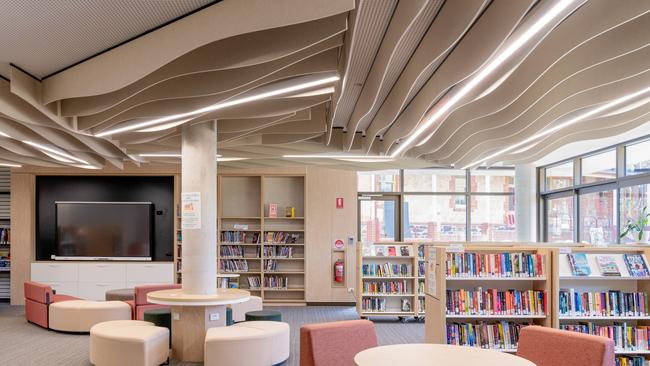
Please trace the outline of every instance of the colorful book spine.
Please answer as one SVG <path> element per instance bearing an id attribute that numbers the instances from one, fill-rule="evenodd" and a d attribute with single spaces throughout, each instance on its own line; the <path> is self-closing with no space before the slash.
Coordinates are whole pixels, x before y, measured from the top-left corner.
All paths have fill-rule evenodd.
<path id="1" fill-rule="evenodd" d="M 260 242 L 260 234 L 255 232 L 230 231 L 223 231 L 221 234 L 221 243 L 225 243 L 242 244 L 242 243 L 257 244 Z"/>
<path id="2" fill-rule="evenodd" d="M 300 242 L 300 234 L 296 233 L 284 232 L 266 232 L 265 239 L 265 243 L 276 244 L 296 244 Z"/>
<path id="3" fill-rule="evenodd" d="M 365 277 L 412 277 L 412 266 L 409 264 L 397 264 L 386 263 L 382 264 L 362 264 L 362 275 Z"/>
<path id="4" fill-rule="evenodd" d="M 476 289 L 469 289 L 447 290 L 447 314 L 452 315 L 518 315 L 527 316 L 532 315 L 539 316 L 543 316 L 547 315 L 547 306 L 548 300 L 546 291 L 526 290 L 511 290 L 483 289 L 480 287 Z"/>
<path id="5" fill-rule="evenodd" d="M 366 298 L 361 300 L 362 306 L 362 310 L 366 312 L 386 312 L 386 300 L 381 298 Z"/>
<path id="6" fill-rule="evenodd" d="M 624 317 L 628 316 L 632 317 L 649 316 L 648 309 L 648 297 L 647 293 L 641 292 L 630 292 L 630 293 L 614 290 L 603 292 L 579 292 L 572 289 L 562 289 L 559 293 L 559 311 L 561 316 L 608 317 Z"/>
<path id="7" fill-rule="evenodd" d="M 476 323 L 447 323 L 447 343 L 452 345 L 476 347 L 486 349 L 511 350 L 516 349 L 518 341 L 520 329 L 529 324 L 515 323 L 503 321 L 496 323 L 488 323 L 484 322 Z"/>
<path id="8" fill-rule="evenodd" d="M 9 245 L 11 241 L 10 229 L 8 228 L 0 228 L 0 245 Z"/>
<path id="9" fill-rule="evenodd" d="M 618 355 L 615 359 L 615 366 L 645 366 L 647 365 L 644 357 L 640 356 L 630 356 Z"/>
<path id="10" fill-rule="evenodd" d="M 288 282 L 289 281 L 288 277 L 276 276 L 265 276 L 264 279 L 264 287 L 266 288 L 283 289 L 287 289 L 289 285 Z"/>
<path id="11" fill-rule="evenodd" d="M 220 270 L 223 272 L 249 272 L 248 261 L 246 260 L 223 259 L 222 259 L 220 262 Z"/>
<path id="12" fill-rule="evenodd" d="M 545 256 L 540 254 L 532 253 L 476 253 L 466 252 L 464 253 L 447 253 L 447 277 L 456 277 L 521 278 L 532 278 L 545 276 L 544 270 L 545 266 Z"/>
<path id="13" fill-rule="evenodd" d="M 616 323 L 612 325 L 599 325 L 589 322 L 587 323 L 581 323 L 576 325 L 572 324 L 566 324 L 560 325 L 560 329 L 565 330 L 601 336 L 609 338 L 613 340 L 615 344 L 615 350 L 620 351 L 645 351 L 649 350 L 648 337 L 650 326 L 637 326 L 626 323 Z"/>
<path id="14" fill-rule="evenodd" d="M 409 281 L 405 280 L 400 281 L 364 281 L 363 286 L 363 294 L 409 294 Z"/>

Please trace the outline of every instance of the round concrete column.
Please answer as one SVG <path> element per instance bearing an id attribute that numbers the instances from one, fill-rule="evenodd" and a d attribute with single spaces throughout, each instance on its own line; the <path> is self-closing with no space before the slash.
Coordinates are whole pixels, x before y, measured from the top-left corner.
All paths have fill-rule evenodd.
<path id="1" fill-rule="evenodd" d="M 216 213 L 217 202 L 216 189 L 217 166 L 216 157 L 216 120 L 192 125 L 187 124 L 183 125 L 182 132 L 182 193 L 200 193 L 200 218 L 193 227 L 200 226 L 199 228 L 183 228 L 182 263 L 183 279 L 182 284 L 183 292 L 189 294 L 216 294 L 216 249 L 217 236 Z"/>

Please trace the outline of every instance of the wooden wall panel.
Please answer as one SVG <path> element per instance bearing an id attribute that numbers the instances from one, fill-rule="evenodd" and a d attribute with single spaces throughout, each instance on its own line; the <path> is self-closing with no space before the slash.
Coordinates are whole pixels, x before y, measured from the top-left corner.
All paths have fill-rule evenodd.
<path id="1" fill-rule="evenodd" d="M 24 299 L 23 282 L 30 279 L 30 264 L 33 260 L 35 227 L 35 176 L 32 174 L 18 174 L 12 173 L 11 178 L 11 225 L 12 233 L 11 252 L 11 305 L 20 305 L 24 304 Z"/>

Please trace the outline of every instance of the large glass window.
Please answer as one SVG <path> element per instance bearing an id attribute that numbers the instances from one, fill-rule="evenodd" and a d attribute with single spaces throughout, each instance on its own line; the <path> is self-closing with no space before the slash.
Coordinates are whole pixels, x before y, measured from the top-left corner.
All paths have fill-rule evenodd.
<path id="1" fill-rule="evenodd" d="M 574 207 L 572 195 L 567 197 L 551 198 L 547 198 L 546 203 L 546 230 L 547 240 L 550 242 L 573 242 L 574 218 Z"/>
<path id="2" fill-rule="evenodd" d="M 512 241 L 516 240 L 515 210 L 514 200 L 514 196 L 508 195 L 481 195 L 472 197 L 471 218 L 471 241 Z"/>
<path id="3" fill-rule="evenodd" d="M 397 204 L 396 200 L 360 200 L 360 215 L 359 219 L 360 231 L 360 237 L 361 241 L 374 242 L 388 242 L 397 241 L 396 214 Z"/>
<path id="4" fill-rule="evenodd" d="M 399 170 L 384 170 L 380 171 L 358 172 L 358 192 L 400 192 L 400 175 Z"/>
<path id="5" fill-rule="evenodd" d="M 581 183 L 584 184 L 595 183 L 609 180 L 616 179 L 616 150 L 610 150 L 605 152 L 586 157 L 581 160 Z"/>
<path id="6" fill-rule="evenodd" d="M 558 165 L 545 168 L 545 190 L 550 191 L 564 188 L 573 186 L 574 174 L 574 166 L 573 161 L 565 163 Z"/>
<path id="7" fill-rule="evenodd" d="M 650 184 L 644 184 L 621 188 L 620 198 L 621 224 L 625 225 L 629 219 L 634 222 L 637 221 L 642 212 L 644 207 L 650 208 Z M 638 242 L 639 240 L 638 233 L 631 233 L 626 236 L 627 237 L 621 238 L 621 242 L 627 243 L 630 242 Z M 645 227 L 643 236 L 641 241 L 646 241 L 650 239 L 650 227 Z"/>
<path id="8" fill-rule="evenodd" d="M 404 170 L 404 192 L 465 192 L 466 188 L 466 171 L 462 170 L 446 169 L 416 169 L 412 170 Z"/>
<path id="9" fill-rule="evenodd" d="M 478 170 L 472 171 L 471 180 L 471 192 L 486 192 L 490 193 L 499 192 L 499 193 L 506 192 L 514 192 L 514 178 L 515 174 L 514 170 L 490 169 L 482 169 Z"/>
<path id="10" fill-rule="evenodd" d="M 580 235 L 580 240 L 595 244 L 617 243 L 617 234 L 616 191 L 612 190 L 581 194 L 579 196 Z"/>
<path id="11" fill-rule="evenodd" d="M 454 196 L 450 195 L 404 195 L 403 213 L 404 241 L 466 241 L 466 204 L 464 195 Z"/>
<path id="12" fill-rule="evenodd" d="M 650 151 L 650 139 L 642 142 L 632 144 L 625 146 L 625 169 L 626 175 L 634 175 L 646 173 L 650 173 L 650 154 L 647 153 Z"/>

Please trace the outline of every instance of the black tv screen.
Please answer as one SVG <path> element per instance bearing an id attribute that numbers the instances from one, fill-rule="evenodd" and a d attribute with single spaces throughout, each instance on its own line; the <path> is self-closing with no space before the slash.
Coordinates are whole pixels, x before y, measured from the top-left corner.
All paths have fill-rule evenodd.
<path id="1" fill-rule="evenodd" d="M 152 257 L 152 224 L 153 206 L 150 202 L 134 203 L 108 202 L 56 202 L 56 223 L 57 257 L 81 257 L 100 258 L 123 257 Z"/>

